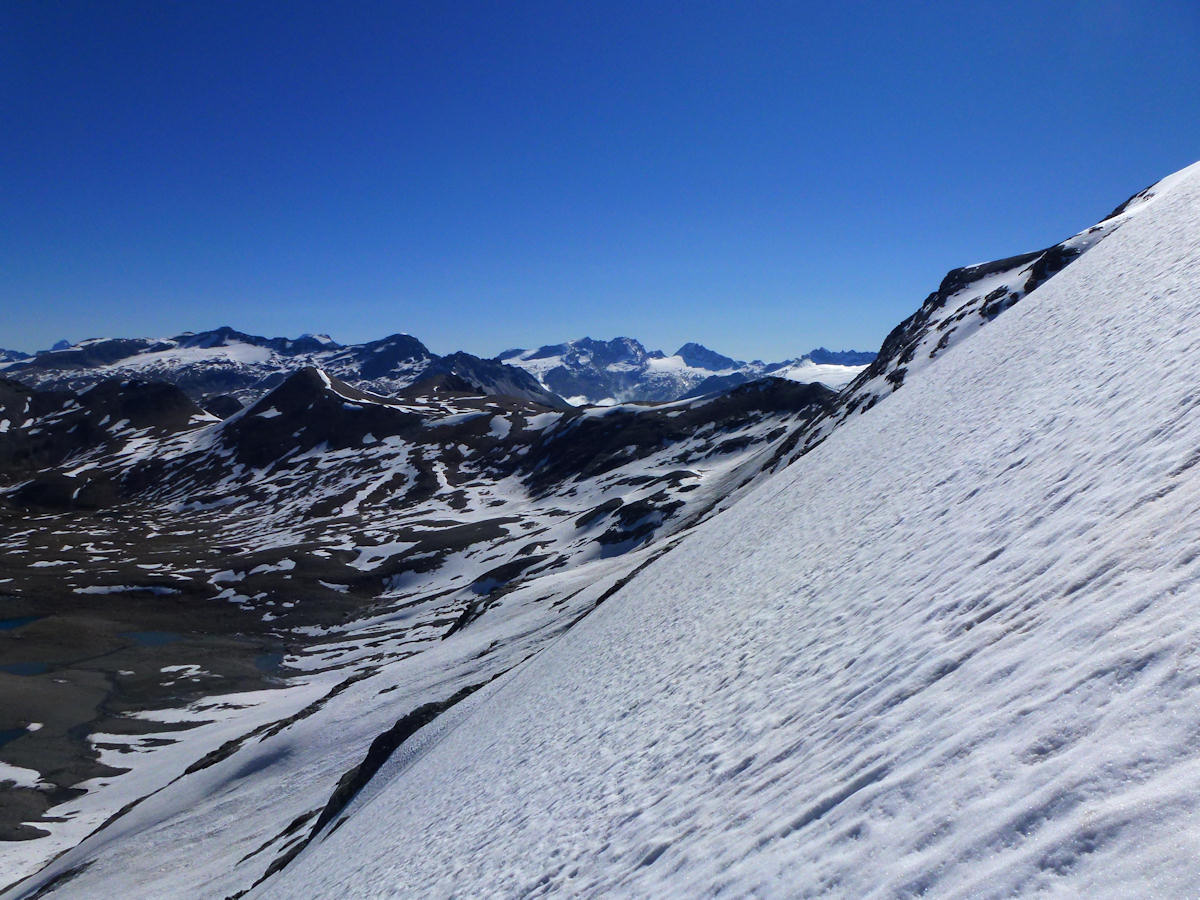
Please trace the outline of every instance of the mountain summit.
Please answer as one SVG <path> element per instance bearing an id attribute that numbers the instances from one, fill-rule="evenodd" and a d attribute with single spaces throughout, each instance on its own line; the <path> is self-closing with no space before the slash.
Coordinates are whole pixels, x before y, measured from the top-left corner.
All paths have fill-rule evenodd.
<path id="1" fill-rule="evenodd" d="M 670 401 L 726 389 L 769 375 L 838 388 L 852 380 L 875 355 L 856 351 L 833 354 L 820 348 L 801 358 L 773 364 L 739 362 L 695 343 L 687 343 L 670 357 L 626 336 L 604 341 L 587 338 L 530 350 L 512 349 L 491 360 L 460 352 L 439 357 L 414 336 L 399 333 L 361 344 L 340 345 L 326 335 L 303 334 L 296 338 L 256 336 L 225 326 L 208 331 L 183 333 L 170 338 L 90 339 L 74 344 L 60 343 L 31 357 L 14 351 L 0 351 L 0 372 L 36 387 L 80 390 L 105 379 L 156 379 L 174 383 L 204 407 L 226 413 L 254 401 L 293 372 L 311 365 L 367 391 L 390 396 L 436 374 L 454 374 L 490 394 L 504 394 L 552 406 L 596 404 L 609 404 L 621 401 Z"/>

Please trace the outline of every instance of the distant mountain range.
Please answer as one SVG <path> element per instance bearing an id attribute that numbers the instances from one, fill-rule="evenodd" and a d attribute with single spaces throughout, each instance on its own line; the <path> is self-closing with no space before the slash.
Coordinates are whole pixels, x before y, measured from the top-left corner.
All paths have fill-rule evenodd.
<path id="1" fill-rule="evenodd" d="M 849 382 L 876 358 L 873 352 L 816 349 L 800 357 L 774 363 L 736 360 L 696 343 L 686 343 L 670 356 L 659 350 L 648 351 L 641 342 L 625 336 L 606 341 L 588 338 L 540 347 L 536 350 L 510 349 L 499 355 L 498 360 L 526 370 L 548 389 L 576 404 L 598 404 L 629 401 L 668 401 L 725 390 L 767 375 L 805 382 L 819 382 L 837 390 Z"/>
<path id="2" fill-rule="evenodd" d="M 0 363 L 4 375 L 38 388 L 81 390 L 108 378 L 166 381 L 177 386 L 196 402 L 225 414 L 252 403 L 295 372 L 315 366 L 361 389 L 390 396 L 428 378 L 453 374 L 486 394 L 509 396 L 553 407 L 566 407 L 563 400 L 548 391 L 521 369 L 461 352 L 439 357 L 409 334 L 396 334 L 363 344 L 341 345 L 325 335 L 305 334 L 296 339 L 251 335 L 226 326 L 205 332 L 188 332 L 168 338 L 124 338 L 90 339 L 28 356 L 24 354 Z"/>
<path id="3" fill-rule="evenodd" d="M 82 390 L 108 378 L 152 380 L 171 382 L 204 407 L 223 417 L 253 402 L 295 372 L 314 366 L 362 390 L 389 397 L 431 377 L 453 375 L 488 395 L 513 397 L 556 408 L 627 401 L 670 401 L 728 389 L 768 375 L 840 388 L 876 357 L 874 353 L 818 349 L 796 359 L 771 364 L 735 360 L 695 343 L 687 343 L 672 355 L 647 350 L 639 341 L 623 337 L 604 342 L 586 338 L 529 351 L 516 349 L 491 360 L 461 352 L 439 357 L 413 336 L 400 333 L 362 344 L 341 345 L 326 335 L 306 334 L 294 339 L 253 335 L 227 327 L 201 332 L 188 332 L 167 338 L 110 338 L 58 343 L 33 355 L 0 349 L 0 371 L 33 387 Z"/>

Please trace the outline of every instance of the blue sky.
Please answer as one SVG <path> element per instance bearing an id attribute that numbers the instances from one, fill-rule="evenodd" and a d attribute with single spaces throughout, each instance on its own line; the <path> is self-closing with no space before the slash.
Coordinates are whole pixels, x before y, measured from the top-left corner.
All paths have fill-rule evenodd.
<path id="1" fill-rule="evenodd" d="M 345 343 L 407 330 L 441 353 L 460 348 L 483 355 L 572 337 L 630 335 L 668 351 L 691 339 L 740 357 L 783 358 L 818 345 L 872 349 L 953 267 L 1052 244 L 1099 219 L 1131 193 L 1200 157 L 1200 7 L 1194 0 L 1011 2 L 447 3 L 153 2 L 0 4 L 0 311 L 0 345 L 31 350 L 65 337 L 168 334 L 225 325 L 272 335 L 324 330 Z"/>

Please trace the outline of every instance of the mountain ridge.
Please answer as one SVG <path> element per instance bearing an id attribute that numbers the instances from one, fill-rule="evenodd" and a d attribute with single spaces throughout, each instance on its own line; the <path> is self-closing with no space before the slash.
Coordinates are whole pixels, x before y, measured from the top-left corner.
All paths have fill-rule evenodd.
<path id="1" fill-rule="evenodd" d="M 177 385 L 204 407 L 225 397 L 233 398 L 240 405 L 252 403 L 291 373 L 309 366 L 317 366 L 363 389 L 380 394 L 396 393 L 423 378 L 442 373 L 454 373 L 490 393 L 503 393 L 560 408 L 568 405 L 522 370 L 461 352 L 439 357 L 412 335 L 399 333 L 358 345 L 341 345 L 326 336 L 303 335 L 296 339 L 253 335 L 225 326 L 202 332 L 185 332 L 170 338 L 97 338 L 0 364 L 0 372 L 36 387 L 79 389 L 108 378 L 163 380 Z"/>
<path id="2" fill-rule="evenodd" d="M 805 356 L 778 363 L 737 361 L 691 341 L 671 355 L 648 350 L 636 339 L 619 337 L 606 342 L 586 338 L 531 350 L 509 350 L 490 360 L 463 352 L 436 355 L 414 336 L 400 333 L 360 344 L 342 345 L 325 335 L 304 334 L 297 338 L 263 337 L 224 326 L 207 331 L 182 333 L 169 338 L 110 338 L 90 339 L 29 355 L 14 352 L 0 358 L 0 372 L 39 387 L 80 389 L 106 378 L 135 378 L 170 381 L 203 406 L 229 414 L 235 400 L 239 406 L 253 402 L 290 373 L 311 364 L 367 391 L 387 396 L 441 372 L 465 378 L 488 393 L 513 395 L 552 406 L 578 405 L 624 401 L 665 402 L 726 388 L 766 376 L 818 381 L 836 389 L 851 380 L 874 355 L 858 351 L 829 351 L 819 347 Z M 721 377 L 705 390 L 696 389 L 715 374 Z"/>
<path id="3" fill-rule="evenodd" d="M 1196 482 L 1200 186 L 1200 164 L 1169 180 L 1127 216 L 1043 280 L 1037 268 L 1044 251 L 942 283 L 943 329 L 904 329 L 893 357 L 862 382 L 885 379 L 870 414 L 847 419 L 807 455 L 649 563 L 592 615 L 524 667 L 480 691 L 421 734 L 261 892 L 263 897 L 394 890 L 710 895 L 1188 896 L 1196 892 L 1200 771 L 1194 738 L 1200 719 Z M 1164 374 L 1151 348 L 1170 347 L 1178 362 Z M 942 333 L 972 324 L 932 356 Z M 1019 349 L 1031 358 L 1027 367 L 1005 365 Z"/>

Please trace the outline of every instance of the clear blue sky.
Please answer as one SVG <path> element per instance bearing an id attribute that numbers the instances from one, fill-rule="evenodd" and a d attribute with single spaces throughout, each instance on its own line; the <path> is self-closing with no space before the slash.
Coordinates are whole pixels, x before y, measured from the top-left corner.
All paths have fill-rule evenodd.
<path id="1" fill-rule="evenodd" d="M 1193 0 L 1055 0 L 1051 2 L 518 2 L 6 2 L 0 3 L 0 345 L 33 350 L 62 337 L 168 334 L 225 325 L 272 335 L 324 330 L 345 343 L 407 330 L 441 353 L 460 348 L 483 355 L 573 337 L 631 335 L 669 351 L 689 339 L 741 357 L 783 358 L 817 345 L 871 349 L 955 266 L 1047 246 L 1092 223 L 1136 190 L 1200 157 L 1200 5 Z"/>

